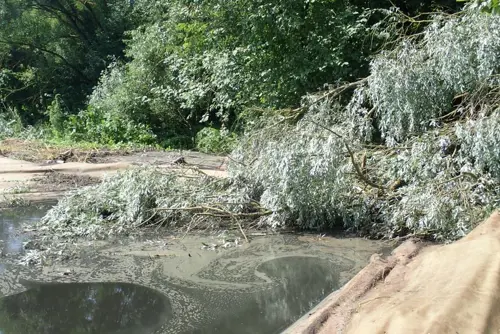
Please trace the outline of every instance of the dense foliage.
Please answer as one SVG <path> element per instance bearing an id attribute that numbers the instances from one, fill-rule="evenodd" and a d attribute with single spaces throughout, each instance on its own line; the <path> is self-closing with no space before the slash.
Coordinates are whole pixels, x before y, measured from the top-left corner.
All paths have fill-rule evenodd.
<path id="1" fill-rule="evenodd" d="M 131 23 L 127 16 L 130 11 L 128 3 L 120 0 L 99 0 L 95 1 L 65 0 L 1 0 L 0 5 L 0 113 L 16 113 L 22 121 L 23 125 L 32 124 L 45 117 L 46 108 L 59 96 L 59 101 L 69 112 L 85 106 L 86 95 L 90 93 L 101 73 L 112 56 L 121 56 L 124 46 L 122 39 L 123 32 L 131 28 Z"/>
<path id="2" fill-rule="evenodd" d="M 236 174 L 246 178 L 250 187 L 263 190 L 259 203 L 275 213 L 266 220 L 273 224 L 293 223 L 308 228 L 331 226 L 337 224 L 369 234 L 391 236 L 396 234 L 417 233 L 448 240 L 461 236 L 490 211 L 499 206 L 500 186 L 497 172 L 499 135 L 500 67 L 499 31 L 500 16 L 479 13 L 473 10 L 451 16 L 437 16 L 419 38 L 405 39 L 396 50 L 383 53 L 371 62 L 371 75 L 355 92 L 346 109 L 333 100 L 323 100 L 310 107 L 303 118 L 295 125 L 286 125 L 286 117 L 276 115 L 266 128 L 250 132 L 233 157 L 241 162 L 233 166 Z"/>
<path id="3" fill-rule="evenodd" d="M 183 1 L 171 1 L 161 18 L 131 32 L 126 54 L 130 61 L 125 64 L 114 64 L 103 77 L 91 96 L 89 104 L 96 111 L 131 120 L 137 124 L 148 124 L 154 133 L 165 139 L 174 138 L 180 142 L 173 143 L 187 145 L 204 123 L 227 124 L 246 107 L 253 106 L 279 108 L 297 105 L 305 93 L 322 88 L 324 84 L 352 80 L 367 73 L 367 58 L 381 40 L 375 30 L 371 29 L 368 20 L 376 11 L 357 7 L 346 1 L 323 0 L 314 2 L 276 1 L 257 2 L 248 0 L 223 1 L 211 0 L 195 4 Z"/>
<path id="4" fill-rule="evenodd" d="M 404 13 L 412 15 L 438 8 L 454 13 L 460 6 L 452 0 L 442 0 L 424 3 L 413 0 L 395 1 L 338 0 L 295 1 L 211 0 L 198 1 L 188 0 L 127 1 L 123 0 L 0 0 L 0 114 L 6 119 L 15 121 L 15 128 L 0 135 L 17 132 L 31 125 L 41 127 L 45 136 L 110 144 L 122 142 L 156 143 L 163 146 L 194 147 L 198 131 L 207 126 L 231 128 L 242 112 L 250 107 L 271 108 L 297 107 L 303 95 L 340 83 L 367 76 L 369 59 L 391 36 L 389 26 L 395 24 L 391 8 L 394 4 Z M 410 31 L 421 29 L 417 23 Z"/>
<path id="5" fill-rule="evenodd" d="M 435 15 L 431 24 L 415 35 L 401 39 L 395 48 L 379 54 L 370 63 L 370 75 L 365 79 L 323 92 L 304 96 L 300 109 L 258 110 L 246 114 L 245 133 L 232 153 L 228 180 L 218 180 L 205 177 L 180 179 L 171 174 L 165 175 L 160 171 L 131 171 L 108 180 L 101 185 L 82 190 L 66 199 L 50 212 L 42 224 L 50 229 L 71 225 L 87 231 L 86 222 L 93 222 L 97 227 L 107 223 L 127 229 L 145 221 L 174 226 L 188 226 L 225 221 L 231 223 L 259 218 L 261 224 L 274 227 L 286 225 L 310 229 L 340 227 L 377 237 L 393 237 L 399 235 L 416 234 L 439 240 L 451 240 L 461 237 L 492 210 L 500 206 L 500 34 L 500 17 L 491 10 L 477 10 L 474 4 L 461 13 Z M 345 94 L 352 91 L 352 98 L 346 102 Z M 111 208 L 107 214 L 103 214 L 103 208 Z M 110 207 L 118 199 L 117 206 Z"/>

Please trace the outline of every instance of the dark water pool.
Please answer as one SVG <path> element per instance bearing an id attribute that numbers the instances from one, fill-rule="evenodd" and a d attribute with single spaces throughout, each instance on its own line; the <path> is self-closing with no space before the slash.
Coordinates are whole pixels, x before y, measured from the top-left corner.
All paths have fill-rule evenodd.
<path id="1" fill-rule="evenodd" d="M 172 316 L 172 311 L 169 301 L 161 294 L 151 289 L 132 284 L 120 283 L 101 283 L 95 284 L 76 283 L 44 284 L 32 287 L 27 291 L 0 299 L 0 334 L 38 334 L 105 333 L 151 333 Z"/>

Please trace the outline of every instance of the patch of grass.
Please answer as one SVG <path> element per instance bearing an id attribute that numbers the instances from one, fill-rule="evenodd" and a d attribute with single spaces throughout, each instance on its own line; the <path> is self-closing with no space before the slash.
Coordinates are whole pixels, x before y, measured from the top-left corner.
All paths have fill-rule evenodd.
<path id="1" fill-rule="evenodd" d="M 196 138 L 196 148 L 200 151 L 204 153 L 208 153 L 225 154 L 229 153 L 233 150 L 237 143 L 238 138 L 236 134 L 223 129 L 221 130 L 209 127 L 206 127 L 197 133 Z"/>

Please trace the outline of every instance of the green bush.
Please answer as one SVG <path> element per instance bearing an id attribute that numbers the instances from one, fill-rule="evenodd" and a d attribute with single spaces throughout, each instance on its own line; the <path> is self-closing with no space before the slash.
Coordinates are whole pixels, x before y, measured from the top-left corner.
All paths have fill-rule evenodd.
<path id="1" fill-rule="evenodd" d="M 217 129 L 209 127 L 206 127 L 199 131 L 196 136 L 196 148 L 200 151 L 206 153 L 230 153 L 236 145 L 237 141 L 237 135 L 224 129 L 222 130 Z"/>
<path id="2" fill-rule="evenodd" d="M 1 108 L 6 107 L 16 108 L 20 111 L 24 126 L 35 125 L 48 120 L 46 110 L 52 106 L 54 92 L 59 93 L 67 112 L 74 113 L 85 106 L 87 98 L 96 84 L 102 72 L 113 58 L 122 56 L 124 47 L 124 31 L 131 29 L 134 25 L 130 18 L 131 7 L 129 1 L 117 0 L 96 0 L 83 2 L 79 0 L 49 1 L 25 0 L 1 0 L 0 5 L 0 100 Z"/>
<path id="3" fill-rule="evenodd" d="M 150 125 L 150 129 L 161 140 L 183 136 L 195 137 L 200 123 L 213 122 L 227 126 L 246 107 L 282 108 L 298 105 L 303 94 L 323 88 L 325 84 L 347 81 L 367 74 L 369 57 L 383 39 L 378 27 L 369 19 L 384 12 L 357 7 L 346 0 L 336 1 L 324 0 L 303 2 L 292 0 L 281 1 L 269 0 L 258 2 L 251 0 L 212 0 L 193 3 L 177 0 L 172 0 L 162 4 L 141 4 L 136 7 L 136 15 L 151 17 L 150 21 L 129 33 L 126 52 L 129 61 L 122 65 L 114 64 L 105 72 L 90 98 L 90 106 L 104 113 L 118 114 L 137 123 Z"/>
<path id="4" fill-rule="evenodd" d="M 150 131 L 149 127 L 143 124 L 138 124 L 130 120 L 123 119 L 115 115 L 103 113 L 90 107 L 86 110 L 82 111 L 77 115 L 70 116 L 65 125 L 67 136 L 70 140 L 92 142 L 107 145 L 123 143 L 154 144 L 156 141 L 156 136 Z"/>
<path id="5" fill-rule="evenodd" d="M 65 107 L 60 94 L 56 94 L 54 99 L 47 109 L 47 113 L 49 117 L 50 126 L 55 137 L 60 137 L 64 135 L 65 129 L 65 125 L 64 125 L 67 112 L 66 113 Z"/>
<path id="6" fill-rule="evenodd" d="M 13 121 L 9 121 L 5 119 L 6 118 L 1 115 L 0 116 L 0 140 L 3 139 L 13 136 L 15 132 L 13 124 Z"/>
<path id="7" fill-rule="evenodd" d="M 261 205 L 274 212 L 264 220 L 274 226 L 289 224 L 307 228 L 330 227 L 341 224 L 346 228 L 377 236 L 391 236 L 410 233 L 423 234 L 441 240 L 451 240 L 462 236 L 500 203 L 498 147 L 500 147 L 498 102 L 500 98 L 499 86 L 500 61 L 500 16 L 468 11 L 459 15 L 443 18 L 438 16 L 425 32 L 421 41 L 404 40 L 395 51 L 383 53 L 371 63 L 372 73 L 367 80 L 368 84 L 356 91 L 347 108 L 324 99 L 307 108 L 305 116 L 296 124 L 288 124 L 287 117 L 276 115 L 259 123 L 240 140 L 240 145 L 231 155 L 238 163 L 230 165 L 231 176 L 245 178 L 248 189 L 259 189 Z M 372 185 L 360 177 L 346 148 L 346 143 L 354 154 L 355 164 L 365 164 L 364 176 Z M 469 97 L 452 111 L 454 94 L 465 94 Z M 376 135 L 380 133 L 386 142 L 381 144 Z M 326 130 L 320 126 L 326 126 L 337 134 Z M 446 118 L 437 118 L 449 113 Z"/>
<path id="8" fill-rule="evenodd" d="M 364 115 L 370 113 L 366 108 L 367 103 L 373 107 L 371 114 L 379 132 L 388 144 L 393 145 L 406 139 L 411 136 L 441 125 L 440 117 L 453 110 L 454 97 L 467 93 L 470 97 L 478 90 L 486 91 L 500 84 L 500 34 L 500 15 L 492 15 L 475 12 L 468 12 L 451 18 L 437 16 L 434 21 L 424 32 L 420 39 L 406 40 L 394 50 L 384 52 L 371 63 L 371 74 L 366 87 L 357 92 L 358 100 L 352 106 L 353 114 Z M 461 113 L 470 112 L 461 109 Z"/>

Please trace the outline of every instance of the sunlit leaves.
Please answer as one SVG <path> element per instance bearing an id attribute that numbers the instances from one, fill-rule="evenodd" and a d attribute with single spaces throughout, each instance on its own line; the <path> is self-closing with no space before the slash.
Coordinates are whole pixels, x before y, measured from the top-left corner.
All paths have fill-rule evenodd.
<path id="1" fill-rule="evenodd" d="M 117 87 L 106 95 L 101 94 L 102 90 L 98 85 L 91 101 L 92 106 L 115 105 L 112 99 L 121 100 L 127 91 L 131 100 L 121 108 L 110 108 L 109 113 L 135 114 L 136 97 L 141 96 L 142 112 L 159 135 L 182 134 L 195 135 L 189 125 L 196 131 L 199 121 L 226 124 L 246 107 L 254 106 L 279 108 L 297 105 L 305 93 L 322 89 L 325 84 L 350 80 L 366 73 L 369 54 L 377 47 L 378 36 L 371 32 L 367 19 L 373 11 L 357 7 L 346 1 L 334 1 L 324 0 L 311 2 L 289 1 L 212 0 L 201 2 L 171 0 L 166 2 L 170 6 L 164 6 L 158 2 L 137 5 L 135 14 L 151 15 L 141 27 L 131 32 L 126 53 L 130 60 L 124 67 L 124 88 Z M 95 98 L 99 95 L 102 102 Z M 364 43 L 369 38 L 371 43 Z"/>
<path id="2" fill-rule="evenodd" d="M 383 136 L 389 144 L 394 144 L 433 127 L 433 120 L 451 111 L 454 97 L 464 93 L 473 91 L 479 87 L 498 86 L 500 70 L 500 32 L 500 15 L 487 15 L 475 12 L 469 12 L 452 18 L 437 17 L 434 23 L 427 28 L 422 39 L 417 42 L 405 41 L 397 50 L 384 53 L 372 62 L 367 92 L 376 111 L 375 115 Z"/>

